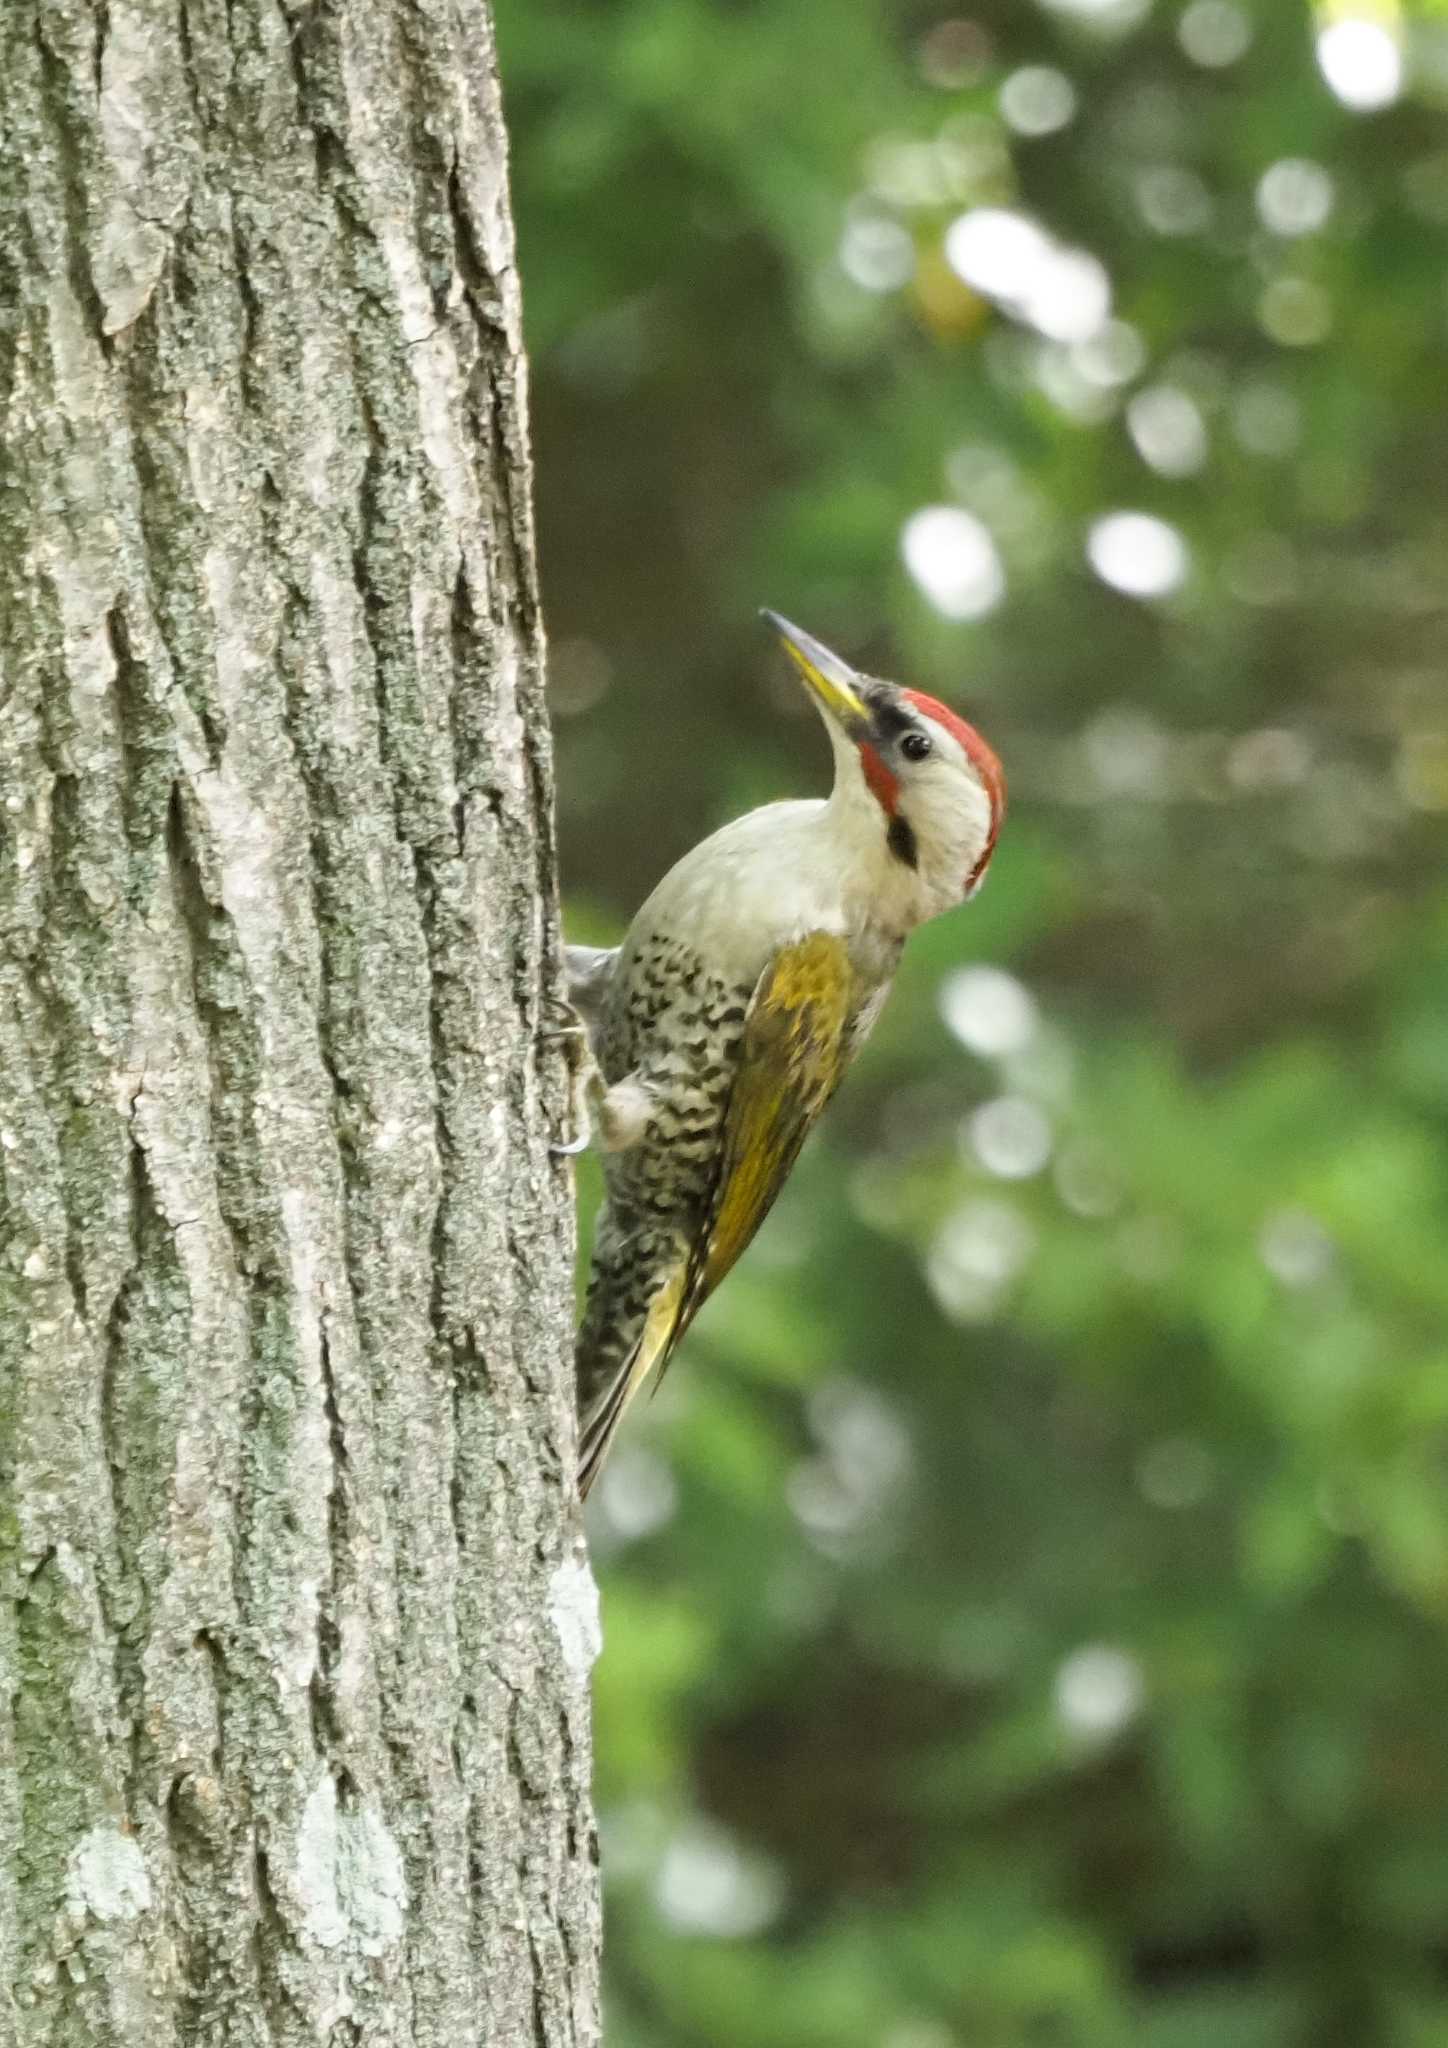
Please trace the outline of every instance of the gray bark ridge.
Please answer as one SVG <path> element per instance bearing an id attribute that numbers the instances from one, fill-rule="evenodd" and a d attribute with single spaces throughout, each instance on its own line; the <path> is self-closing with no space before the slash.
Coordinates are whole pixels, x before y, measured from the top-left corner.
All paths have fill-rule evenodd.
<path id="1" fill-rule="evenodd" d="M 586 1698 L 597 1606 L 573 1516 L 570 1185 L 548 1149 L 566 1090 L 560 1052 L 538 1032 L 558 971 L 556 895 L 519 310 L 491 20 L 483 0 L 10 0 L 0 23 L 0 1873 L 1 2036 L 26 2044 L 528 2044 L 596 2042 L 597 1904 Z"/>

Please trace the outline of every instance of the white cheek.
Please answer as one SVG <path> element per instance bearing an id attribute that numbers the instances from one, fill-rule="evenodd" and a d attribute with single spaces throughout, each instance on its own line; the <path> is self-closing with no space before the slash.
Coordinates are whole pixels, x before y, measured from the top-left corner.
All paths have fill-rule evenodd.
<path id="1" fill-rule="evenodd" d="M 918 777 L 916 789 L 906 795 L 903 807 L 915 827 L 920 853 L 919 879 L 924 891 L 924 913 L 930 917 L 961 903 L 980 885 L 966 886 L 989 841 L 992 814 L 989 797 L 972 772 L 941 761 L 938 773 Z"/>
<path id="2" fill-rule="evenodd" d="M 953 849 L 983 847 L 990 831 L 991 809 L 988 795 L 973 775 L 948 768 L 943 763 L 941 773 L 926 780 L 922 776 L 920 790 L 912 809 L 942 845 Z"/>

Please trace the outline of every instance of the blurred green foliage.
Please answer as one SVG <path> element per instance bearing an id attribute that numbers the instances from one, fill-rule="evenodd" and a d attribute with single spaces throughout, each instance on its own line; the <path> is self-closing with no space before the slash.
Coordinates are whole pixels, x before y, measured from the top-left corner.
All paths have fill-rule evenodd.
<path id="1" fill-rule="evenodd" d="M 529 329 L 571 931 L 606 939 L 686 846 L 748 804 L 823 787 L 826 746 L 752 614 L 774 604 L 860 661 L 967 709 L 1006 759 L 1013 811 L 981 901 L 917 935 L 884 1021 L 771 1221 L 616 1454 L 593 1519 L 608 1644 L 596 1678 L 611 2048 L 1254 2048 L 1448 2045 L 1448 1249 L 1448 9 L 1267 0 L 982 0 L 960 15 L 925 0 L 497 0 Z"/>

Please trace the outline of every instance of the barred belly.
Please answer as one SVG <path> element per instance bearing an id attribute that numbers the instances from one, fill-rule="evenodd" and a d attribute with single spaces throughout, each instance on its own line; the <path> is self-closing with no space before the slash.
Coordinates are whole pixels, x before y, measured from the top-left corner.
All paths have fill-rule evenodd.
<path id="1" fill-rule="evenodd" d="M 614 994 L 603 1022 L 599 1061 L 609 1084 L 633 1074 L 647 1085 L 656 1103 L 639 1142 L 605 1158 L 605 1204 L 599 1212 L 587 1299 L 575 1352 L 580 1413 L 607 1389 L 638 1339 L 653 1293 L 693 1238 L 706 1209 L 719 1156 L 721 1127 L 734 1078 L 752 985 L 732 985 L 706 967 L 695 949 L 678 940 L 649 935 L 631 944 L 613 981 Z"/>

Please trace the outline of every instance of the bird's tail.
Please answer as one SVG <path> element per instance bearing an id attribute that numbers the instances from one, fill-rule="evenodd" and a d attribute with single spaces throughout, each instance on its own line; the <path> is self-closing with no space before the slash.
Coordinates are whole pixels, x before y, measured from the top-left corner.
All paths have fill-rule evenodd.
<path id="1" fill-rule="evenodd" d="M 684 1296 L 688 1270 L 687 1257 L 680 1251 L 675 1255 L 652 1291 L 643 1295 L 634 1314 L 621 1321 L 611 1319 L 607 1311 L 621 1307 L 619 1296 L 603 1285 L 596 1268 L 579 1337 L 576 1361 L 580 1404 L 579 1491 L 586 1496 L 602 1464 L 626 1408 L 644 1381 L 663 1365 L 682 1332 Z"/>

